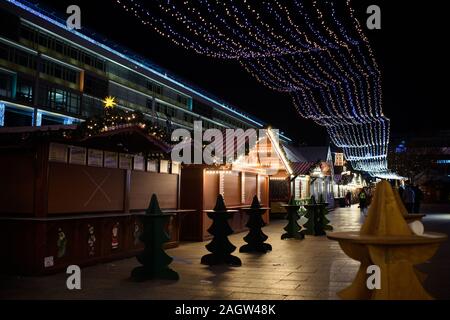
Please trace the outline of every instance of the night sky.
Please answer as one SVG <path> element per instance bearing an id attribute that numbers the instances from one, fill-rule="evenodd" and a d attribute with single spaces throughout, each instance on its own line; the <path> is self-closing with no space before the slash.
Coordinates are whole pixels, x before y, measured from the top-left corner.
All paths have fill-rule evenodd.
<path id="1" fill-rule="evenodd" d="M 380 5 L 382 12 L 382 30 L 365 30 L 383 73 L 384 114 L 391 119 L 391 129 L 394 135 L 412 132 L 418 134 L 432 130 L 450 129 L 445 112 L 448 108 L 449 62 L 447 44 L 449 36 L 446 32 L 448 18 L 442 0 L 417 1 L 399 0 L 353 0 L 360 22 L 364 26 L 367 18 L 366 9 L 368 5 L 375 4 Z M 235 62 L 204 57 L 174 45 L 168 40 L 159 36 L 151 29 L 131 18 L 117 6 L 114 0 L 62 0 L 54 1 L 47 0 L 38 2 L 63 14 L 67 6 L 73 4 L 80 5 L 82 12 L 82 26 L 89 28 L 149 59 L 156 64 L 191 83 L 206 90 L 226 102 L 252 114 L 264 121 L 280 129 L 295 140 L 312 145 L 325 144 L 327 140 L 325 130 L 309 120 L 303 119 L 296 113 L 289 96 L 271 90 L 258 83 Z"/>

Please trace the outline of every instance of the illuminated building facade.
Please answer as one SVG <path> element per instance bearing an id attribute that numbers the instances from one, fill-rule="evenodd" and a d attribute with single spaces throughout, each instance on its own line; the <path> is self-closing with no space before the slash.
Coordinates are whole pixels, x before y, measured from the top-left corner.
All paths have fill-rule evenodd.
<path id="1" fill-rule="evenodd" d="M 104 99 L 109 96 L 114 97 L 118 107 L 125 109 L 139 110 L 149 119 L 168 129 L 184 128 L 193 130 L 193 122 L 202 120 L 204 129 L 214 128 L 221 129 L 231 128 L 254 129 L 266 127 L 265 123 L 219 101 L 200 90 L 185 84 L 149 62 L 118 48 L 116 44 L 106 44 L 106 40 L 96 40 L 97 36 L 88 35 L 88 30 L 69 31 L 64 21 L 24 1 L 7 0 L 0 3 L 0 126 L 34 126 L 77 123 L 102 112 Z M 280 138 L 286 142 L 291 140 L 280 134 Z"/>

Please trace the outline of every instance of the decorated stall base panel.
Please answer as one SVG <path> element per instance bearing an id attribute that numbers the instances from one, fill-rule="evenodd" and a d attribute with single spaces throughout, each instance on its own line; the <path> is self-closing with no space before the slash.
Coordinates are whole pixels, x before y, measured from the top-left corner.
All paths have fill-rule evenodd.
<path id="1" fill-rule="evenodd" d="M 88 256 L 91 257 L 95 256 L 96 253 L 95 246 L 96 241 L 95 230 L 94 226 L 88 224 Z"/>
<path id="2" fill-rule="evenodd" d="M 119 231 L 120 225 L 118 222 L 113 226 L 112 231 L 112 239 L 111 246 L 113 250 L 117 250 L 119 247 Z"/>
<path id="3" fill-rule="evenodd" d="M 65 234 L 61 228 L 58 229 L 57 240 L 56 244 L 57 246 L 57 258 L 61 258 L 65 256 L 66 255 L 67 243 L 67 239 Z"/>

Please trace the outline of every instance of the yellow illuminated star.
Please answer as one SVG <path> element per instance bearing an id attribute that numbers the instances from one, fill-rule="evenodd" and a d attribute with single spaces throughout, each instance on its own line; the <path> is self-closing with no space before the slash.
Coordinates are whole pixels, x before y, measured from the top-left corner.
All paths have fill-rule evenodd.
<path id="1" fill-rule="evenodd" d="M 109 96 L 107 97 L 103 100 L 104 106 L 104 108 L 112 108 L 116 106 L 115 97 Z"/>

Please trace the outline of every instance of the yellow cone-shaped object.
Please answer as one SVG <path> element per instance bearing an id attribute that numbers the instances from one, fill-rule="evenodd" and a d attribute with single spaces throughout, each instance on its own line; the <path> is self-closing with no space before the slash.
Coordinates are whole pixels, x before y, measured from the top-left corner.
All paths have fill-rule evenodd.
<path id="1" fill-rule="evenodd" d="M 371 205 L 368 212 L 368 215 L 360 231 L 360 235 L 388 236 L 413 235 L 403 215 L 399 196 L 395 194 L 396 192 L 387 181 L 380 181 L 377 185 Z"/>

